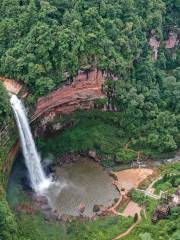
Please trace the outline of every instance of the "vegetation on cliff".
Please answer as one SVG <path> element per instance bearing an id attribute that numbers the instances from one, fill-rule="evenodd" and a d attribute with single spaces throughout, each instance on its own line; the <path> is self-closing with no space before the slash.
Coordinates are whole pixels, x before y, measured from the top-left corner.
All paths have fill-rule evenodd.
<path id="1" fill-rule="evenodd" d="M 2 123 L 5 122 L 5 121 L 9 115 L 10 113 L 10 107 L 8 94 L 2 83 L 0 81 L 0 127 Z"/>
<path id="2" fill-rule="evenodd" d="M 178 0 L 158 1 L 137 1 L 133 0 L 113 1 L 106 0 L 94 1 L 90 0 L 72 1 L 66 1 L 46 0 L 42 1 L 32 0 L 3 0 L 0 4 L 0 74 L 19 80 L 29 88 L 30 93 L 34 94 L 35 98 L 46 93 L 59 86 L 66 78 L 71 79 L 77 74 L 79 69 L 97 68 L 107 72 L 109 80 L 103 91 L 107 92 L 109 109 L 120 112 L 108 118 L 121 129 L 127 137 L 132 148 L 139 150 L 150 149 L 150 151 L 163 153 L 176 150 L 180 142 L 179 130 L 180 126 L 180 80 L 180 70 L 179 66 L 180 56 L 177 45 L 166 49 L 164 41 L 168 39 L 170 31 L 177 35 L 179 30 L 178 26 L 180 21 L 178 13 L 180 6 Z M 157 61 L 153 60 L 154 50 L 149 45 L 149 39 L 153 36 L 156 42 L 162 42 L 158 50 Z M 112 81 L 112 74 L 117 77 L 117 81 Z"/>
<path id="3" fill-rule="evenodd" d="M 4 200 L 0 194 L 0 239 L 5 240 L 17 240 L 18 238 L 17 239 L 18 228 L 17 223 L 15 217 L 11 211 L 5 199 Z"/>
<path id="4" fill-rule="evenodd" d="M 169 37 L 170 32 L 178 34 L 180 20 L 179 16 L 180 6 L 179 0 L 62 0 L 0 0 L 0 75 L 17 79 L 28 88 L 32 98 L 36 99 L 63 84 L 67 78 L 71 81 L 80 69 L 87 70 L 91 68 L 97 68 L 107 72 L 109 77 L 104 90 L 107 94 L 107 105 L 110 112 L 105 113 L 98 110 L 91 113 L 80 113 L 74 117 L 75 123 L 72 128 L 65 131 L 60 135 L 56 137 L 57 142 L 53 143 L 50 139 L 47 145 L 41 138 L 39 146 L 58 155 L 74 151 L 86 151 L 92 148 L 103 155 L 108 155 L 124 161 L 130 161 L 134 156 L 124 150 L 125 143 L 135 151 L 140 151 L 148 155 L 154 155 L 175 151 L 180 145 L 180 58 L 180 51 L 177 45 L 171 48 L 166 48 L 164 43 Z M 44 222 L 40 225 L 41 220 L 29 216 L 19 217 L 17 223 L 8 206 L 0 186 L 0 239 L 6 240 L 15 239 L 46 239 L 55 239 L 59 237 L 57 227 L 52 227 L 50 236 L 46 237 L 44 233 L 48 225 Z M 89 223 L 72 223 L 67 230 L 68 237 L 61 229 L 64 239 L 111 239 L 118 229 L 119 220 L 113 218 L 108 220 Z M 174 226 L 179 221 L 177 209 L 167 220 L 160 221 L 155 227 L 150 222 L 150 217 L 154 203 L 149 201 L 148 218 L 127 239 L 165 239 L 168 233 L 169 239 L 179 239 L 178 229 Z M 8 102 L 8 95 L 0 82 L 0 127 L 10 114 L 10 108 Z M 166 177 L 163 182 L 157 183 L 157 191 L 160 186 L 164 188 L 178 184 L 176 179 Z M 155 62 L 153 49 L 149 45 L 149 40 L 152 36 L 162 44 L 158 47 L 157 58 Z M 0 153 L 4 154 L 4 150 L 0 145 Z M 117 77 L 116 81 L 112 80 L 112 75 Z M 109 160 L 104 159 L 105 166 Z"/>
<path id="5" fill-rule="evenodd" d="M 65 79 L 64 74 L 70 77 L 75 76 L 81 67 L 95 66 L 110 73 L 115 74 L 120 80 L 127 81 L 134 81 L 138 80 L 138 85 L 142 82 L 144 87 L 150 87 L 155 81 L 158 85 L 159 77 L 154 69 L 163 69 L 176 68 L 179 58 L 178 53 L 176 59 L 172 58 L 168 51 L 165 52 L 163 46 L 159 51 L 158 63 L 152 63 L 151 52 L 148 46 L 148 42 L 151 34 L 152 29 L 155 33 L 157 38 L 162 41 L 168 38 L 168 31 L 177 31 L 179 20 L 178 10 L 180 9 L 179 0 L 170 0 L 166 1 L 160 0 L 149 1 L 122 0 L 115 1 L 104 0 L 94 1 L 86 0 L 76 1 L 72 0 L 68 1 L 46 0 L 41 1 L 35 0 L 2 0 L 0 4 L 0 74 L 16 79 L 20 80 L 30 88 L 32 92 L 39 96 L 44 94 L 52 89 Z"/>

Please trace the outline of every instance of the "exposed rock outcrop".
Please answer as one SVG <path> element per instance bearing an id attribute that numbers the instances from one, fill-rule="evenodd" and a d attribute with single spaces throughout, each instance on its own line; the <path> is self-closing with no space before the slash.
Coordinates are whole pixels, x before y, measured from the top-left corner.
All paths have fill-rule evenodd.
<path id="1" fill-rule="evenodd" d="M 153 29 L 151 32 L 151 35 L 149 41 L 149 45 L 152 49 L 152 58 L 155 62 L 157 60 L 158 56 L 158 50 L 161 45 L 165 47 L 165 49 L 172 49 L 176 47 L 179 43 L 178 34 L 172 31 L 169 32 L 169 35 L 167 40 L 165 41 L 161 41 L 157 38 L 156 33 Z"/>
<path id="2" fill-rule="evenodd" d="M 160 42 L 154 34 L 154 32 L 152 32 L 152 35 L 149 41 L 149 45 L 151 46 L 153 53 L 152 59 L 155 61 L 157 60 L 158 53 L 158 49 L 160 45 Z"/>
<path id="3" fill-rule="evenodd" d="M 179 41 L 178 39 L 178 35 L 176 33 L 172 32 L 171 33 L 170 31 L 168 40 L 165 41 L 165 48 L 169 49 L 173 48 L 178 45 Z"/>
<path id="4" fill-rule="evenodd" d="M 98 204 L 94 205 L 93 210 L 93 212 L 99 212 L 101 208 L 101 205 L 96 205 Z"/>
<path id="5" fill-rule="evenodd" d="M 107 210 L 108 208 L 103 205 L 101 205 L 95 204 L 93 208 L 93 212 L 98 216 L 103 216 L 107 215 L 108 211 Z"/>
<path id="6" fill-rule="evenodd" d="M 100 160 L 100 159 L 97 154 L 95 150 L 90 150 L 89 149 L 88 156 L 97 162 L 101 161 Z"/>
<path id="7" fill-rule="evenodd" d="M 178 190 L 171 196 L 171 206 L 174 207 L 180 206 L 180 189 L 176 189 Z"/>
<path id="8" fill-rule="evenodd" d="M 84 203 L 80 203 L 80 205 L 78 207 L 78 211 L 80 215 L 83 215 L 84 212 L 86 207 Z"/>
<path id="9" fill-rule="evenodd" d="M 33 115 L 33 120 L 41 116 L 46 118 L 50 115 L 52 116 L 64 114 L 69 114 L 73 113 L 76 109 L 91 109 L 94 105 L 94 100 L 105 97 L 105 95 L 102 90 L 102 86 L 106 80 L 107 74 L 99 70 L 94 70 L 90 72 L 80 72 L 70 85 L 66 85 L 51 93 L 44 97 L 41 97 L 38 101 L 36 111 L 34 117 Z"/>
<path id="10" fill-rule="evenodd" d="M 18 94 L 21 90 L 22 89 L 22 85 L 21 85 L 16 81 L 12 79 L 9 79 L 4 77 L 0 77 L 0 81 L 4 82 L 3 83 L 3 84 L 8 91 L 14 94 Z"/>

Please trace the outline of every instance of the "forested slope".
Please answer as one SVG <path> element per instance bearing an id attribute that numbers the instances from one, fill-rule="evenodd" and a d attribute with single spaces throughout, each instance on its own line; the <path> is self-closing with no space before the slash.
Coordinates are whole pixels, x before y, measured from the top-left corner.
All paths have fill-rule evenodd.
<path id="1" fill-rule="evenodd" d="M 86 70 L 96 68 L 109 72 L 109 78 L 104 89 L 107 94 L 107 105 L 111 106 L 109 114 L 98 111 L 77 115 L 78 120 L 74 132 L 64 132 L 66 140 L 75 134 L 81 139 L 84 132 L 89 136 L 91 146 L 95 146 L 94 139 L 103 139 L 106 150 L 110 148 L 108 138 L 102 138 L 110 135 L 105 126 L 114 131 L 114 142 L 118 145 L 117 153 L 113 148 L 113 153 L 123 155 L 119 139 L 125 139 L 131 149 L 140 150 L 146 154 L 171 152 L 178 149 L 180 141 L 180 51 L 177 45 L 171 49 L 165 48 L 164 41 L 168 39 L 170 31 L 179 35 L 180 11 L 180 0 L 41 0 L 0 0 L 0 75 L 16 79 L 25 85 L 35 100 L 40 96 L 46 94 L 64 83 L 67 77 L 71 79 L 77 74 L 79 69 Z M 0 238 L 6 240 L 22 238 L 17 235 L 18 229 L 15 220 L 8 208 L 3 191 L 0 187 Z M 7 93 L 0 82 L 0 125 L 7 120 L 10 113 Z M 149 43 L 152 34 L 160 43 L 156 61 L 153 60 L 153 53 Z M 85 137 L 84 144 L 86 151 L 89 146 Z M 117 77 L 117 81 L 111 80 L 111 73 Z M 74 149 L 79 150 L 79 145 L 73 142 Z"/>
<path id="2" fill-rule="evenodd" d="M 164 41 L 168 39 L 170 32 L 179 34 L 179 16 L 180 4 L 178 0 L 150 0 L 146 1 L 124 0 L 113 1 L 105 0 L 89 0 L 71 1 L 46 0 L 42 1 L 34 0 L 2 0 L 0 4 L 0 74 L 21 81 L 37 99 L 38 96 L 43 95 L 61 85 L 67 77 L 71 78 L 77 74 L 79 69 L 99 68 L 109 73 L 109 80 L 106 87 L 109 105 L 121 114 L 112 118 L 112 124 L 116 123 L 126 134 L 135 147 L 152 148 L 161 152 L 177 149 L 179 142 L 179 133 L 180 118 L 179 114 L 180 106 L 180 84 L 179 80 L 180 76 L 179 62 L 180 58 L 179 49 L 177 45 L 172 49 L 166 49 Z M 161 43 L 158 49 L 157 61 L 153 61 L 153 52 L 148 42 L 153 33 L 157 41 Z M 118 81 L 111 81 L 111 74 L 116 74 Z"/>
<path id="3" fill-rule="evenodd" d="M 151 83 L 159 80 L 158 76 L 163 74 L 155 71 L 178 66 L 179 54 L 176 59 L 170 59 L 166 51 L 160 48 L 158 61 L 155 65 L 151 59 L 151 53 L 148 43 L 152 29 L 159 40 L 167 39 L 169 31 L 177 31 L 179 22 L 178 13 L 180 9 L 180 5 L 178 0 L 158 1 L 115 0 L 111 1 L 107 0 L 83 0 L 79 1 L 69 0 L 45 0 L 41 1 L 35 0 L 2 0 L 0 4 L 0 74 L 20 80 L 26 84 L 37 96 L 45 93 L 61 83 L 64 79 L 64 73 L 68 74 L 70 77 L 76 75 L 78 70 L 82 67 L 96 66 L 102 69 L 115 74 L 123 81 L 134 80 L 143 82 L 144 85 L 149 87 Z"/>

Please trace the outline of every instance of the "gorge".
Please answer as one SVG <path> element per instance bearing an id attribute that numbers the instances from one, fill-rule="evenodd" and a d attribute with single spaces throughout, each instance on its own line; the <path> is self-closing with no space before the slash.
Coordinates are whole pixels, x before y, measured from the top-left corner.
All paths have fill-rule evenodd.
<path id="1" fill-rule="evenodd" d="M 70 172 L 67 176 L 68 170 L 60 174 L 56 173 L 56 182 L 53 180 L 51 175 L 47 176 L 46 175 L 43 169 L 42 162 L 40 156 L 37 151 L 35 144 L 28 121 L 27 116 L 26 110 L 20 99 L 16 95 L 12 95 L 10 100 L 18 128 L 19 132 L 21 145 L 23 154 L 28 172 L 28 177 L 23 176 L 26 181 L 30 181 L 30 187 L 34 190 L 37 195 L 37 198 L 41 196 L 47 198 L 49 206 L 58 215 L 59 219 L 62 214 L 68 213 L 78 215 L 78 207 L 83 203 L 85 212 L 85 216 L 93 216 L 93 206 L 96 204 L 103 205 L 107 207 L 106 204 L 111 206 L 114 198 L 119 196 L 115 192 L 115 188 L 113 189 L 111 185 L 112 183 L 106 174 L 100 169 L 98 170 L 97 166 L 93 166 L 93 163 L 87 161 L 79 163 L 81 164 L 77 168 L 77 162 L 72 168 L 75 173 L 73 178 L 71 180 L 71 174 L 73 177 L 73 173 L 70 167 Z M 77 181 L 77 175 L 81 178 Z M 48 215 L 52 215 L 51 210 Z M 88 178 L 88 173 L 90 174 Z M 61 169 L 58 171 L 62 171 Z M 9 187 L 12 188 L 13 186 Z"/>
<path id="2" fill-rule="evenodd" d="M 130 240 L 179 240 L 180 204 L 180 97 L 180 50 L 179 46 L 180 28 L 180 7 L 179 0 L 52 0 L 0 0 L 0 240 L 113 240 L 117 239 Z"/>

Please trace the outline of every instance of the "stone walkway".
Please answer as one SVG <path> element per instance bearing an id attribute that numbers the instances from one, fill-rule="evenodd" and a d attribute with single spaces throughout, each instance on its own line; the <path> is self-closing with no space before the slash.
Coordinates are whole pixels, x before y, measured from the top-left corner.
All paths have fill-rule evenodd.
<path id="1" fill-rule="evenodd" d="M 157 200 L 161 199 L 161 194 L 162 196 L 163 192 L 162 190 L 159 195 L 154 194 L 154 190 L 153 185 L 158 181 L 163 178 L 161 177 L 161 175 L 160 177 L 154 180 L 146 189 L 147 190 L 142 190 L 137 188 L 136 190 L 137 190 L 144 193 L 146 197 L 147 196 L 148 196 L 152 198 Z"/>

